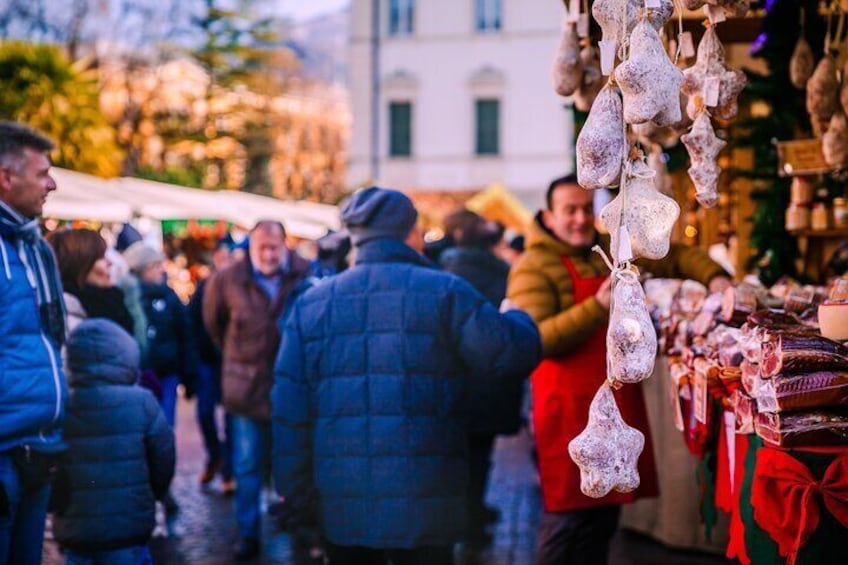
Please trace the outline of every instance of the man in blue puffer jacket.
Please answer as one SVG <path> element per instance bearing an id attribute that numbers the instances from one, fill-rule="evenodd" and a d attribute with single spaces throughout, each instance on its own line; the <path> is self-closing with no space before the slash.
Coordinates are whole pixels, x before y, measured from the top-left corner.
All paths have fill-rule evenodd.
<path id="1" fill-rule="evenodd" d="M 132 564 L 151 563 L 147 543 L 155 524 L 155 499 L 164 497 L 174 473 L 175 457 L 174 435 L 152 393 L 136 384 L 139 372 L 139 348 L 133 337 L 112 321 L 100 317 L 83 321 L 69 336 L 67 347 L 68 379 L 72 392 L 67 405 L 65 433 L 69 448 L 65 463 L 54 488 L 54 536 L 67 551 L 68 564 L 85 563 Z"/>
<path id="2" fill-rule="evenodd" d="M 356 266 L 313 287 L 296 302 L 287 321 L 275 370 L 275 385 L 272 396 L 275 485 L 301 524 L 316 524 L 328 542 L 330 563 L 412 562 L 433 564 L 452 563 L 452 545 L 463 536 L 465 526 L 467 391 L 470 373 L 489 374 L 494 387 L 502 379 L 530 372 L 541 356 L 540 336 L 529 316 L 516 310 L 502 314 L 463 279 L 434 269 L 411 245 L 423 244 L 413 203 L 401 192 L 373 187 L 354 194 L 342 215 L 357 251 Z"/>
<path id="3" fill-rule="evenodd" d="M 61 434 L 64 401 L 67 393 L 59 352 L 65 338 L 64 309 L 60 279 L 52 251 L 41 235 L 38 219 L 48 194 L 57 188 L 49 173 L 52 142 L 39 133 L 19 123 L 0 121 L 0 565 L 11 563 L 40 563 L 50 479 L 59 453 L 64 450 Z"/>

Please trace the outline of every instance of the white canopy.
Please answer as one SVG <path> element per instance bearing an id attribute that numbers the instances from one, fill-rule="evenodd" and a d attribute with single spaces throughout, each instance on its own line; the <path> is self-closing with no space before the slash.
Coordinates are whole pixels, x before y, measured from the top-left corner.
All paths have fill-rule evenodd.
<path id="1" fill-rule="evenodd" d="M 43 216 L 64 219 L 87 219 L 108 222 L 127 222 L 136 217 L 146 217 L 156 220 L 191 219 L 223 220 L 247 228 L 253 226 L 258 220 L 271 219 L 282 221 L 291 235 L 308 239 L 316 239 L 340 227 L 339 211 L 335 206 L 306 202 L 285 201 L 258 195 L 233 191 L 210 191 L 127 177 L 109 180 L 62 169 L 54 168 L 52 172 L 59 188 L 48 197 Z"/>

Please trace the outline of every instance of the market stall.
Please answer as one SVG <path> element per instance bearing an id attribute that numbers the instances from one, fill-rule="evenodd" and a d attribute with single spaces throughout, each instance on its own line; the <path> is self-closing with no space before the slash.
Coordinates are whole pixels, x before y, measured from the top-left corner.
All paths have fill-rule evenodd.
<path id="1" fill-rule="evenodd" d="M 848 167 L 848 70 L 845 43 L 848 30 L 845 2 L 713 0 L 597 0 L 589 7 L 578 1 L 569 2 L 553 70 L 554 89 L 587 114 L 576 147 L 578 183 L 588 190 L 614 189 L 614 197 L 599 213 L 600 224 L 611 236 L 608 265 L 614 281 L 607 338 L 608 380 L 596 394 L 585 430 L 568 445 L 572 461 L 580 468 L 583 495 L 600 498 L 612 492 L 629 493 L 641 483 L 636 463 L 645 441 L 635 423 L 624 421 L 609 391 L 640 385 L 646 392 L 662 493 L 657 501 L 641 502 L 624 512 L 622 523 L 680 547 L 720 548 L 743 563 L 820 563 L 848 528 L 848 423 L 843 407 L 848 405 L 844 379 L 848 371 L 848 335 L 830 326 L 837 317 L 848 324 L 848 294 L 827 256 L 846 238 L 845 172 Z M 707 248 L 720 245 L 737 282 L 723 294 L 711 294 L 693 281 L 648 282 L 646 296 L 634 281 L 645 278 L 640 259 L 662 259 L 672 239 Z M 657 346 L 648 313 L 662 332 Z"/>
<path id="2" fill-rule="evenodd" d="M 68 220 L 90 220 L 104 222 L 156 221 L 181 220 L 217 220 L 247 229 L 261 219 L 278 219 L 283 221 L 291 235 L 298 238 L 314 240 L 340 228 L 338 207 L 318 203 L 286 201 L 247 193 L 231 191 L 208 191 L 135 178 L 104 179 L 54 167 L 52 173 L 59 187 L 46 201 L 44 217 Z"/>

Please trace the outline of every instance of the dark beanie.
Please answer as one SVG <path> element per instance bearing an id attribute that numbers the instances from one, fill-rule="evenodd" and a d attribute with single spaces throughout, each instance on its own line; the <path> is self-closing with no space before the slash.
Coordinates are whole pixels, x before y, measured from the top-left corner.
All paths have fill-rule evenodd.
<path id="1" fill-rule="evenodd" d="M 417 221 L 417 212 L 411 200 L 404 194 L 396 190 L 380 188 L 375 186 L 357 191 L 351 198 L 343 209 L 341 218 L 346 225 L 350 234 L 351 242 L 358 246 L 368 241 L 380 238 L 388 238 L 402 241 L 406 239 Z"/>

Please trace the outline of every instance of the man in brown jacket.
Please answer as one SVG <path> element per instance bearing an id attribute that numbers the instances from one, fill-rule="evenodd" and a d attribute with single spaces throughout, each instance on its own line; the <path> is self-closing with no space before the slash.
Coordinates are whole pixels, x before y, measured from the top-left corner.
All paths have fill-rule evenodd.
<path id="1" fill-rule="evenodd" d="M 233 417 L 233 463 L 237 487 L 235 501 L 240 538 L 234 556 L 240 560 L 255 558 L 259 552 L 260 524 L 260 499 L 263 481 L 270 459 L 270 423 L 271 407 L 270 394 L 273 383 L 273 364 L 280 342 L 279 320 L 286 312 L 296 296 L 308 286 L 309 262 L 286 247 L 284 226 L 277 221 L 261 221 L 250 231 L 248 255 L 215 276 L 208 283 L 203 302 L 203 320 L 211 338 L 222 351 L 222 404 Z"/>
<path id="2" fill-rule="evenodd" d="M 590 250 L 597 243 L 608 250 L 610 238 L 599 236 L 594 227 L 593 193 L 580 187 L 573 176 L 552 181 L 547 194 L 547 209 L 538 214 L 528 233 L 526 251 L 512 267 L 508 283 L 507 297 L 518 307 L 530 314 L 538 325 L 543 343 L 543 360 L 532 375 L 533 421 L 545 511 L 540 524 L 537 549 L 537 564 L 584 563 L 606 563 L 610 539 L 617 529 L 620 506 L 641 497 L 657 496 L 657 487 L 646 412 L 641 387 L 630 385 L 615 393 L 624 421 L 646 433 L 646 446 L 638 465 L 643 484 L 636 492 L 623 495 L 614 492 L 600 499 L 591 499 L 580 492 L 579 470 L 567 454 L 568 443 L 587 425 L 589 405 L 595 392 L 606 378 L 606 327 L 609 315 L 611 288 L 608 269 L 600 256 Z M 710 286 L 711 290 L 721 290 L 730 283 L 723 270 L 699 249 L 672 244 L 669 254 L 661 261 L 638 261 L 640 269 L 660 277 L 681 277 L 694 279 Z"/>

